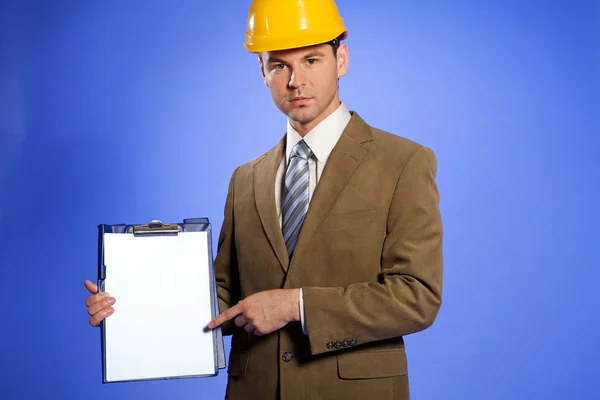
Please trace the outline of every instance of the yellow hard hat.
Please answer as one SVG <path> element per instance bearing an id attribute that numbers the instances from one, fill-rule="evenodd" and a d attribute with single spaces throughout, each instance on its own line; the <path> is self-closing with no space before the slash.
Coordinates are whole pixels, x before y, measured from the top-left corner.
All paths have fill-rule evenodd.
<path id="1" fill-rule="evenodd" d="M 253 0 L 249 10 L 245 46 L 249 51 L 254 53 L 304 47 L 329 42 L 347 32 L 334 0 Z"/>

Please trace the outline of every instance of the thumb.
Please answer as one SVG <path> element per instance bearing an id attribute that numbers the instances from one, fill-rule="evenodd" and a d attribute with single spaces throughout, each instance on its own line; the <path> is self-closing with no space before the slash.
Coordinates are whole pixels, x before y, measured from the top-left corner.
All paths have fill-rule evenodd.
<path id="1" fill-rule="evenodd" d="M 85 287 L 87 288 L 90 293 L 94 294 L 98 293 L 98 289 L 96 284 L 95 284 L 89 280 L 85 280 L 84 283 Z"/>

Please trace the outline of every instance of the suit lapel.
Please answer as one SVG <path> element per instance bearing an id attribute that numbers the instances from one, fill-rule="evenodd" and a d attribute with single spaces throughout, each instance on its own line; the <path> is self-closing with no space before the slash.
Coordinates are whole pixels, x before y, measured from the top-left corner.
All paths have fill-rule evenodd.
<path id="1" fill-rule="evenodd" d="M 277 172 L 285 146 L 285 136 L 277 146 L 268 152 L 261 160 L 257 161 L 254 172 L 254 190 L 255 200 L 258 212 L 263 228 L 270 243 L 281 264 L 282 269 L 287 273 L 289 262 L 289 257 L 280 226 L 275 201 L 275 180 Z"/>
<path id="2" fill-rule="evenodd" d="M 296 264 L 315 234 L 321 223 L 326 217 L 355 172 L 370 150 L 362 144 L 373 140 L 371 129 L 356 113 L 352 111 L 352 117 L 330 156 L 323 172 L 311 201 L 305 220 L 301 229 L 297 245 L 292 260 L 292 264 Z"/>

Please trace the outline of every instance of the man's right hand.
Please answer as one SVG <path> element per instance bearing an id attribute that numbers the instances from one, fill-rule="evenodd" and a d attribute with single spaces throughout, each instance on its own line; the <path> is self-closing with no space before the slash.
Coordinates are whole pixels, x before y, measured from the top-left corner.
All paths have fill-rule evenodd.
<path id="1" fill-rule="evenodd" d="M 111 297 L 106 292 L 98 293 L 97 285 L 88 280 L 84 280 L 84 284 L 91 294 L 86 300 L 86 305 L 88 309 L 88 312 L 91 317 L 89 320 L 90 325 L 95 326 L 99 326 L 100 322 L 114 313 L 114 308 L 112 307 L 116 302 L 115 298 Z"/>

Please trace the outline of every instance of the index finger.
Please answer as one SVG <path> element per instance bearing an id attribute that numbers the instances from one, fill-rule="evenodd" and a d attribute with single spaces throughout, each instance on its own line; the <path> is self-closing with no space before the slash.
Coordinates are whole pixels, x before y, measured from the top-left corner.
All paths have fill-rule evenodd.
<path id="1" fill-rule="evenodd" d="M 90 295 L 86 300 L 86 306 L 89 307 L 98 302 L 110 296 L 107 292 L 102 292 L 92 295 Z"/>
<path id="2" fill-rule="evenodd" d="M 228 309 L 224 312 L 211 321 L 207 326 L 211 329 L 218 327 L 225 322 L 232 319 L 241 314 L 241 308 L 237 305 Z"/>

